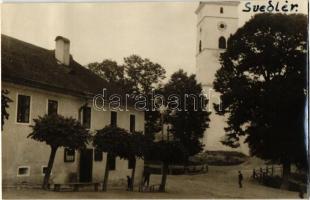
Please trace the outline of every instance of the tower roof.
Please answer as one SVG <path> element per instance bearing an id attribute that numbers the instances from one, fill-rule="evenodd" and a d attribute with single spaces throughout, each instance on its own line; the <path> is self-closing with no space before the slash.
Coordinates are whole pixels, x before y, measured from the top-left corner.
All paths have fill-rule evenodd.
<path id="1" fill-rule="evenodd" d="M 200 2 L 198 7 L 195 12 L 196 14 L 207 4 L 219 5 L 223 5 L 238 6 L 240 3 L 240 1 L 238 0 L 225 1 L 221 1 L 209 0 L 210 1 L 206 1 Z"/>

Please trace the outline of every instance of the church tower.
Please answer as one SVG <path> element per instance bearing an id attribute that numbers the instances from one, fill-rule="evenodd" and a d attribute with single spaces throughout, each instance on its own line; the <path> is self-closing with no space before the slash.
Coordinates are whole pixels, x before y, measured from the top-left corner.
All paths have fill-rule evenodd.
<path id="1" fill-rule="evenodd" d="M 213 90 L 213 83 L 216 71 L 220 68 L 220 54 L 224 52 L 226 48 L 228 38 L 237 31 L 239 23 L 239 1 L 231 1 L 214 1 L 200 2 L 200 3 L 195 13 L 197 14 L 197 31 L 196 64 L 196 73 L 198 81 L 202 84 L 205 95 L 207 95 L 209 102 L 208 110 L 212 112 L 210 116 L 210 126 L 206 131 L 204 140 L 205 148 L 208 150 L 234 150 L 220 143 L 225 134 L 224 129 L 226 126 L 226 118 L 215 114 L 213 107 L 213 103 L 220 103 L 219 97 L 220 95 Z M 248 154 L 247 148 L 243 148 L 243 144 L 239 149 L 234 149 Z"/>

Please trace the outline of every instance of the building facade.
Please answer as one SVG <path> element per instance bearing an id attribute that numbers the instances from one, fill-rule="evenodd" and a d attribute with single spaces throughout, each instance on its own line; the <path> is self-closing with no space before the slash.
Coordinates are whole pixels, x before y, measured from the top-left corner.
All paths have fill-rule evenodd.
<path id="1" fill-rule="evenodd" d="M 247 145 L 241 144 L 240 148 L 236 149 L 232 149 L 222 144 L 221 141 L 225 135 L 224 127 L 226 126 L 226 118 L 215 114 L 213 103 L 220 103 L 220 94 L 214 91 L 213 86 L 216 71 L 220 68 L 220 56 L 225 50 L 227 45 L 227 41 L 231 34 L 233 34 L 237 31 L 239 22 L 239 1 L 210 1 L 208 2 L 201 2 L 196 10 L 197 20 L 197 25 L 196 72 L 198 81 L 202 84 L 204 93 L 208 97 L 209 101 L 208 110 L 212 112 L 210 116 L 210 126 L 206 131 L 204 143 L 207 150 L 236 150 L 248 154 L 248 150 Z"/>
<path id="2" fill-rule="evenodd" d="M 42 183 L 50 153 L 50 147 L 44 143 L 35 141 L 27 137 L 32 130 L 33 120 L 46 114 L 57 113 L 66 117 L 72 117 L 77 119 L 93 133 L 109 124 L 113 123 L 122 128 L 129 130 L 144 131 L 144 112 L 140 112 L 128 107 L 128 111 L 112 111 L 108 108 L 104 111 L 99 111 L 92 106 L 92 95 L 101 94 L 103 87 L 112 93 L 106 82 L 73 60 L 70 54 L 70 40 L 59 36 L 56 39 L 56 50 L 47 50 L 2 34 L 2 88 L 9 91 L 8 97 L 13 100 L 8 107 L 9 119 L 5 121 L 2 133 L 2 180 L 3 186 L 15 186 L 21 184 L 38 185 Z M 88 148 L 82 151 L 58 148 L 50 179 L 51 183 L 84 182 L 102 182 L 105 170 L 106 154 L 94 149 L 90 143 Z M 110 162 L 110 170 L 109 183 L 113 185 L 126 185 L 126 175 L 131 175 L 132 170 L 131 161 L 112 158 Z M 143 160 L 137 160 L 135 180 L 136 184 L 141 180 L 144 166 Z"/>

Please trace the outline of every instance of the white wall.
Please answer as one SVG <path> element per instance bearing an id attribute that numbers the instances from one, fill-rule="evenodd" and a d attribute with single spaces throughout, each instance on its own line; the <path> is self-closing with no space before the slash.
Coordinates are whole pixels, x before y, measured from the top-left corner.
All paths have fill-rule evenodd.
<path id="1" fill-rule="evenodd" d="M 197 29 L 196 70 L 197 78 L 198 82 L 202 83 L 204 92 L 208 97 L 210 106 L 209 106 L 211 113 L 209 127 L 205 132 L 203 142 L 205 145 L 205 149 L 210 150 L 236 150 L 248 154 L 249 150 L 247 145 L 243 144 L 238 149 L 233 149 L 222 144 L 221 141 L 225 135 L 224 127 L 228 126 L 226 122 L 227 118 L 216 114 L 213 107 L 213 103 L 220 103 L 219 98 L 220 94 L 215 92 L 213 88 L 213 83 L 216 71 L 221 67 L 219 59 L 221 55 L 225 50 L 218 48 L 218 41 L 221 36 L 225 37 L 227 43 L 229 36 L 237 31 L 239 22 L 238 17 L 238 8 L 237 4 L 229 2 L 217 2 L 213 4 L 206 3 L 197 14 Z M 219 29 L 218 27 L 220 23 L 226 24 L 226 29 Z M 199 53 L 199 41 L 202 40 L 202 51 Z M 223 7 L 223 14 L 220 13 L 220 8 Z"/>
<path id="2" fill-rule="evenodd" d="M 58 113 L 61 115 L 78 119 L 78 110 L 85 102 L 83 99 L 61 94 L 55 93 L 14 84 L 2 82 L 2 88 L 9 90 L 9 97 L 14 101 L 9 104 L 8 112 L 10 115 L 9 120 L 5 121 L 4 128 L 2 134 L 2 176 L 4 185 L 13 185 L 25 181 L 32 184 L 41 184 L 43 179 L 41 171 L 42 166 L 47 164 L 50 153 L 50 148 L 44 143 L 38 142 L 31 139 L 27 138 L 32 129 L 29 125 L 33 125 L 33 119 L 43 115 L 47 113 L 47 99 L 58 100 Z M 63 182 L 68 181 L 68 173 L 78 172 L 79 162 L 79 154 L 76 150 L 74 163 L 64 163 L 64 150 L 61 148 L 57 151 L 51 179 L 57 182 Z M 31 96 L 31 101 L 30 124 L 22 124 L 16 123 L 17 94 L 22 94 Z M 118 119 L 117 121 L 119 126 L 129 130 L 129 124 L 130 114 L 135 114 L 136 118 L 136 130 L 140 131 L 144 131 L 144 112 L 131 111 L 129 112 L 118 112 Z M 94 133 L 94 131 L 102 128 L 110 123 L 110 111 L 102 112 L 92 109 L 91 116 L 91 127 L 90 131 Z M 118 159 L 116 163 L 116 171 L 111 171 L 110 180 L 119 182 L 120 179 L 125 179 L 127 174 L 131 174 L 131 170 L 127 169 L 128 161 Z M 106 157 L 105 154 L 102 162 L 93 162 L 93 181 L 102 181 L 104 173 Z M 20 177 L 17 176 L 17 170 L 18 166 L 30 166 L 30 176 Z M 137 162 L 136 177 L 136 184 L 141 176 L 144 163 L 142 159 Z"/>

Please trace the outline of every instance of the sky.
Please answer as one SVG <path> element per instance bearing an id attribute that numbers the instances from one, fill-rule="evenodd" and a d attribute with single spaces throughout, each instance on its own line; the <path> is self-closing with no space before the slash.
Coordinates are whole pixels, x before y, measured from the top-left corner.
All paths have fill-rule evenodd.
<path id="1" fill-rule="evenodd" d="M 2 4 L 2 18 L 1 31 L 2 33 L 47 49 L 54 49 L 55 45 L 54 40 L 56 36 L 61 35 L 71 40 L 70 52 L 75 60 L 81 64 L 85 65 L 91 62 L 99 62 L 105 59 L 111 59 L 123 64 L 123 58 L 135 54 L 139 55 L 144 58 L 148 58 L 152 61 L 160 64 L 167 70 L 167 77 L 180 68 L 190 73 L 195 73 L 196 29 L 197 20 L 195 11 L 198 6 L 198 1 L 196 2 L 169 2 L 165 3 L 161 2 L 99 3 L 77 3 L 73 4 L 63 3 L 36 3 Z M 245 2 L 243 1 L 240 5 L 240 26 L 254 14 L 241 12 L 241 9 Z M 299 12 L 307 13 L 307 0 L 295 0 L 294 3 L 299 2 Z M 260 3 L 268 1 L 260 0 Z"/>

